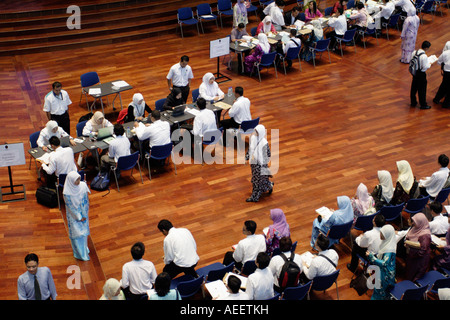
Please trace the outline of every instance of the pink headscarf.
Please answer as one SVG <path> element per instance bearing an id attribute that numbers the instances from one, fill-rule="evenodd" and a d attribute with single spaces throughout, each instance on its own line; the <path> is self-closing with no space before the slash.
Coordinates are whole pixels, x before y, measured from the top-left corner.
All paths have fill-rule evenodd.
<path id="1" fill-rule="evenodd" d="M 356 192 L 357 198 L 355 201 L 356 206 L 361 214 L 363 214 L 368 210 L 370 206 L 372 201 L 372 197 L 370 195 L 366 186 L 362 183 L 360 183 L 358 187 Z"/>
<path id="2" fill-rule="evenodd" d="M 416 214 L 411 218 L 413 220 L 414 224 L 414 225 L 408 232 L 406 236 L 406 239 L 412 241 L 418 241 L 420 237 L 427 234 L 431 236 L 431 233 L 428 220 L 424 214 L 420 212 Z"/>
<path id="3" fill-rule="evenodd" d="M 273 224 L 269 226 L 269 233 L 274 232 L 271 230 L 277 230 L 280 234 L 280 238 L 282 237 L 286 237 L 290 236 L 290 230 L 289 225 L 286 220 L 284 213 L 282 210 L 277 208 L 278 209 L 271 209 L 270 212 L 270 216 L 273 222 Z"/>

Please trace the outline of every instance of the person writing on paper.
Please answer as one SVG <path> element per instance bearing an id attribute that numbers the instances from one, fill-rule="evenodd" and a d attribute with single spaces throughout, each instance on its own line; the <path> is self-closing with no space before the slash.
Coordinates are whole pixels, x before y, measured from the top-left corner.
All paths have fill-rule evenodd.
<path id="1" fill-rule="evenodd" d="M 224 296 L 220 296 L 212 300 L 249 300 L 248 294 L 247 293 L 240 290 L 242 283 L 242 282 L 238 277 L 234 275 L 230 275 L 227 280 L 227 282 L 226 286 L 228 290 L 228 295 Z"/>
<path id="2" fill-rule="evenodd" d="M 98 129 L 113 126 L 113 125 L 109 120 L 105 119 L 105 118 L 102 112 L 98 111 L 96 111 L 90 120 L 86 122 L 86 123 L 83 129 L 83 136 L 91 136 L 89 135 L 97 136 L 98 134 Z"/>
<path id="3" fill-rule="evenodd" d="M 150 117 L 152 122 L 151 124 L 148 123 L 144 125 L 142 122 L 135 122 L 134 125 L 136 136 L 140 141 L 144 140 L 149 139 L 149 151 L 154 146 L 159 146 L 167 144 L 171 142 L 170 130 L 170 126 L 169 122 L 160 120 L 162 114 L 157 110 L 153 110 Z"/>
<path id="4" fill-rule="evenodd" d="M 315 19 L 323 17 L 323 15 L 319 10 L 315 1 L 311 1 L 308 3 L 308 7 L 305 10 L 305 22 L 307 23 Z"/>
<path id="5" fill-rule="evenodd" d="M 445 98 L 442 104 L 442 108 L 450 108 L 450 41 L 447 41 L 445 45 L 442 53 L 439 57 L 437 62 L 441 67 L 442 81 L 436 94 L 433 100 L 434 104 L 439 104 L 441 99 Z"/>
<path id="6" fill-rule="evenodd" d="M 243 38 L 243 36 L 249 36 L 248 33 L 245 28 L 245 24 L 241 23 L 236 27 L 232 29 L 230 39 L 231 37 L 231 42 L 240 41 L 245 41 Z"/>
<path id="7" fill-rule="evenodd" d="M 88 235 L 90 234 L 88 212 L 89 214 L 89 200 L 88 195 L 90 191 L 85 181 L 81 181 L 81 176 L 75 170 L 68 173 L 64 184 L 63 193 L 67 213 L 66 213 L 69 235 L 72 245 L 74 257 L 79 260 L 86 261 L 90 260 L 89 255 L 89 250 L 87 240 Z"/>
<path id="8" fill-rule="evenodd" d="M 57 122 L 53 120 L 51 120 L 47 122 L 46 127 L 41 130 L 39 136 L 37 140 L 37 145 L 43 149 L 44 151 L 48 151 L 49 139 L 53 136 L 57 136 L 60 140 L 62 137 L 69 136 L 69 141 L 71 145 L 75 146 L 76 144 L 72 137 L 71 137 L 66 133 L 62 127 L 59 127 Z"/>
<path id="9" fill-rule="evenodd" d="M 271 256 L 274 250 L 280 247 L 280 239 L 284 237 L 290 237 L 290 229 L 289 225 L 286 220 L 284 212 L 280 208 L 270 209 L 270 217 L 273 222 L 267 229 L 266 236 L 266 244 L 267 248 L 266 252 Z"/>
<path id="10" fill-rule="evenodd" d="M 301 283 L 306 283 L 312 280 L 318 276 L 324 276 L 329 275 L 336 271 L 339 259 L 339 255 L 337 253 L 334 249 L 330 249 L 330 241 L 324 234 L 320 234 L 316 241 L 315 247 L 318 249 L 319 253 L 313 257 L 309 263 L 305 260 L 302 259 L 302 272 L 300 278 Z"/>
<path id="11" fill-rule="evenodd" d="M 380 283 L 380 287 L 375 287 L 372 295 L 371 300 L 389 300 L 390 298 L 389 289 L 395 285 L 396 263 L 396 256 L 397 244 L 395 230 L 391 224 L 387 224 L 380 228 L 380 239 L 381 241 L 379 246 L 378 253 L 374 253 L 367 250 L 366 255 L 368 260 L 373 264 L 379 267 L 380 272 L 379 277 Z"/>
<path id="12" fill-rule="evenodd" d="M 438 161 L 440 168 L 429 177 L 419 180 L 419 186 L 420 194 L 424 196 L 429 196 L 434 199 L 437 196 L 444 186 L 446 182 L 449 175 L 449 168 L 448 170 L 449 159 L 444 153 L 438 156 Z"/>
<path id="13" fill-rule="evenodd" d="M 268 41 L 267 35 L 263 33 L 259 33 L 258 36 L 258 40 L 259 42 L 249 55 L 247 55 L 244 59 L 245 72 L 249 74 L 250 74 L 252 70 L 255 63 L 260 61 L 263 54 L 267 54 L 271 51 L 271 47 Z"/>
<path id="14" fill-rule="evenodd" d="M 203 76 L 202 83 L 199 88 L 199 97 L 201 97 L 208 101 L 216 101 L 220 100 L 224 98 L 224 94 L 215 80 L 215 76 L 211 73 L 209 72 Z"/>
<path id="15" fill-rule="evenodd" d="M 237 1 L 233 8 L 233 27 L 237 27 L 240 23 L 243 23 L 244 25 L 248 25 L 247 8 L 249 5 L 246 0 L 237 0 Z"/>
<path id="16" fill-rule="evenodd" d="M 251 115 L 250 108 L 251 104 L 249 99 L 244 96 L 244 89 L 239 86 L 235 88 L 235 100 L 231 108 L 225 112 L 224 117 L 228 113 L 230 117 L 229 119 L 225 119 L 220 121 L 220 125 L 223 129 L 223 140 L 228 146 L 227 136 L 228 138 L 227 130 L 231 128 L 239 128 L 242 122 L 242 121 L 246 121 L 251 120 Z"/>
<path id="17" fill-rule="evenodd" d="M 383 5 L 379 6 L 380 11 L 376 13 L 373 17 L 375 21 L 375 26 L 377 31 L 381 36 L 381 27 L 382 23 L 387 23 L 388 21 L 395 9 L 395 6 L 394 1 L 386 0 L 385 1 L 385 5 Z"/>
<path id="18" fill-rule="evenodd" d="M 272 19 L 270 16 L 266 16 L 258 25 L 256 32 L 257 37 L 260 33 L 263 33 L 267 35 L 270 33 L 276 34 L 277 32 L 274 25 L 272 23 Z"/>
<path id="19" fill-rule="evenodd" d="M 295 23 L 298 20 L 300 20 L 300 12 L 301 10 L 299 6 L 294 6 L 290 12 L 287 12 L 284 16 L 284 20 L 286 28 L 287 27 L 296 28 Z"/>
<path id="20" fill-rule="evenodd" d="M 192 133 L 194 136 L 203 137 L 205 132 L 208 131 L 217 129 L 215 113 L 213 111 L 206 108 L 206 100 L 203 98 L 199 98 L 197 101 L 197 105 L 200 111 L 198 115 L 195 116 L 193 123 L 193 128 Z"/>
<path id="21" fill-rule="evenodd" d="M 131 154 L 130 147 L 130 142 L 128 138 L 124 136 L 125 131 L 124 127 L 120 124 L 114 124 L 114 135 L 117 137 L 109 143 L 108 154 L 104 154 L 101 158 L 102 165 L 106 171 L 109 171 L 110 166 L 115 166 L 119 158 L 119 157 L 126 156 Z"/>
<path id="22" fill-rule="evenodd" d="M 328 219 L 323 219 L 320 215 L 314 220 L 313 225 L 312 234 L 310 244 L 312 248 L 318 250 L 315 247 L 316 241 L 319 235 L 322 234 L 327 235 L 328 231 L 333 225 L 337 225 L 347 223 L 353 220 L 353 211 L 350 198 L 346 196 L 338 196 L 337 199 L 337 204 L 339 209 L 334 211 L 329 217 Z M 339 242 L 339 239 L 330 239 L 330 243 L 331 245 Z"/>
<path id="23" fill-rule="evenodd" d="M 137 93 L 133 95 L 132 102 L 129 104 L 127 114 L 124 120 L 125 124 L 127 122 L 136 121 L 141 121 L 143 120 L 145 116 L 145 112 L 150 113 L 152 111 L 145 101 L 143 96 L 141 93 Z"/>

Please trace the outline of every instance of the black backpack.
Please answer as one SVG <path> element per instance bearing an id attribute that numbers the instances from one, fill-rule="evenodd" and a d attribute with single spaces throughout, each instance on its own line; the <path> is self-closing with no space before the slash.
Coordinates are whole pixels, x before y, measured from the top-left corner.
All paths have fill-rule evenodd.
<path id="1" fill-rule="evenodd" d="M 294 261 L 294 257 L 295 253 L 293 251 L 288 259 L 282 252 L 280 255 L 285 261 L 280 273 L 278 281 L 279 287 L 283 290 L 288 287 L 296 287 L 299 283 L 299 278 L 301 271 L 300 267 Z"/>

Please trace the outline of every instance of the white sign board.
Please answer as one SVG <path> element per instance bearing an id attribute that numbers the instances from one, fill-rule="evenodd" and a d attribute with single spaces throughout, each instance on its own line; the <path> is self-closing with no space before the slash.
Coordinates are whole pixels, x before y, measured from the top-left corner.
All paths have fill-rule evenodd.
<path id="1" fill-rule="evenodd" d="M 0 145 L 0 167 L 5 167 L 9 166 L 22 165 L 26 164 L 23 143 L 15 143 L 13 144 L 8 144 Z"/>
<path id="2" fill-rule="evenodd" d="M 211 41 L 210 42 L 210 59 L 222 56 L 227 55 L 230 53 L 230 37 L 226 37 L 224 38 Z"/>

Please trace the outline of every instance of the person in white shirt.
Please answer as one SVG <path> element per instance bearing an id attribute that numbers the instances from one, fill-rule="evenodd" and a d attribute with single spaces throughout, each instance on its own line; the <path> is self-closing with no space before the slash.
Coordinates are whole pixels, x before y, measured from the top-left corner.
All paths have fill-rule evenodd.
<path id="1" fill-rule="evenodd" d="M 61 82 L 54 82 L 52 85 L 52 91 L 47 94 L 44 99 L 44 103 L 43 110 L 46 113 L 48 120 L 55 120 L 64 130 L 64 131 L 70 135 L 70 119 L 68 111 L 68 106 L 72 104 L 67 91 L 63 90 Z"/>
<path id="2" fill-rule="evenodd" d="M 213 130 L 217 129 L 216 121 L 216 117 L 213 111 L 206 108 L 206 100 L 200 97 L 197 101 L 197 105 L 200 111 L 199 114 L 195 116 L 193 123 L 193 128 L 192 132 L 194 136 L 203 137 L 205 132 L 209 130 Z"/>
<path id="3" fill-rule="evenodd" d="M 93 115 L 90 120 L 87 121 L 83 129 L 82 134 L 84 136 L 97 136 L 100 128 L 112 127 L 113 125 L 110 121 L 105 118 L 104 114 L 100 111 L 96 111 Z"/>
<path id="4" fill-rule="evenodd" d="M 296 37 L 297 33 L 297 30 L 295 29 L 290 29 L 289 35 L 289 39 L 285 42 L 287 43 L 282 42 L 282 50 L 284 55 L 286 56 L 287 53 L 290 48 L 296 48 L 301 46 L 301 39 Z M 290 59 L 285 59 L 285 60 L 287 63 L 287 68 L 290 68 L 292 65 L 292 60 Z"/>
<path id="5" fill-rule="evenodd" d="M 380 5 L 379 7 L 380 11 L 376 13 L 373 17 L 375 21 L 375 26 L 378 32 L 381 34 L 381 26 L 382 22 L 387 23 L 390 17 L 394 11 L 395 9 L 395 5 L 394 1 L 386 0 L 384 5 Z"/>
<path id="6" fill-rule="evenodd" d="M 160 111 L 156 110 L 153 110 L 150 117 L 152 122 L 151 124 L 148 123 L 144 125 L 142 122 L 134 122 L 135 131 L 136 135 L 139 140 L 144 140 L 149 139 L 149 145 L 150 149 L 154 146 L 159 146 L 167 144 L 171 142 L 170 131 L 170 126 L 169 122 L 160 120 Z"/>
<path id="7" fill-rule="evenodd" d="M 442 54 L 438 58 L 437 62 L 441 67 L 441 74 L 444 76 L 438 90 L 433 100 L 434 104 L 439 104 L 440 100 L 444 99 L 442 106 L 442 108 L 450 108 L 450 41 L 447 41 L 444 47 Z"/>
<path id="8" fill-rule="evenodd" d="M 337 268 L 339 257 L 337 253 L 334 249 L 328 249 L 329 243 L 328 239 L 324 234 L 320 234 L 316 241 L 316 247 L 320 252 L 312 258 L 311 262 L 309 266 L 307 265 L 306 261 L 303 261 L 303 265 L 301 277 L 304 284 L 311 280 L 318 276 L 324 276 L 329 275 L 337 270 Z"/>
<path id="9" fill-rule="evenodd" d="M 231 128 L 239 128 L 242 122 L 242 121 L 246 121 L 251 120 L 250 105 L 250 100 L 244 96 L 244 89 L 239 86 L 235 88 L 235 101 L 230 109 L 228 109 L 224 115 L 225 116 L 227 112 L 231 118 L 220 121 L 220 127 L 222 127 L 224 131 L 223 138 L 226 143 L 227 139 L 227 135 L 226 131 Z"/>
<path id="10" fill-rule="evenodd" d="M 220 88 L 216 81 L 215 82 L 215 77 L 212 73 L 208 72 L 203 76 L 202 83 L 199 88 L 199 97 L 201 97 L 208 101 L 216 101 L 224 98 L 224 93 Z"/>
<path id="11" fill-rule="evenodd" d="M 195 269 L 199 259 L 196 242 L 190 231 L 185 228 L 175 228 L 169 220 L 163 219 L 158 224 L 158 229 L 162 232 L 165 237 L 163 245 L 164 251 L 164 261 L 165 265 L 162 272 L 167 272 L 173 280 L 179 273 L 184 272 L 185 275 L 190 275 L 197 279 L 198 275 Z"/>
<path id="12" fill-rule="evenodd" d="M 180 62 L 174 65 L 170 68 L 169 72 L 166 77 L 168 85 L 169 91 L 172 91 L 173 88 L 177 88 L 181 89 L 183 102 L 186 103 L 189 95 L 190 89 L 190 83 L 194 76 L 193 75 L 192 68 L 188 65 L 189 61 L 189 56 L 183 55 L 180 60 Z"/>
<path id="13" fill-rule="evenodd" d="M 384 226 L 386 222 L 385 218 L 382 214 L 378 214 L 374 217 L 373 224 L 373 229 L 366 231 L 360 235 L 354 240 L 352 250 L 352 256 L 351 263 L 347 264 L 347 268 L 354 274 L 358 266 L 359 259 L 358 255 L 365 258 L 367 250 L 375 254 L 379 253 L 378 252 L 379 246 L 381 242 L 380 235 L 380 229 Z"/>
<path id="14" fill-rule="evenodd" d="M 46 127 L 42 129 L 39 136 L 37 140 L 37 145 L 43 149 L 44 151 L 48 151 L 49 139 L 53 136 L 57 136 L 60 140 L 62 137 L 69 136 L 69 141 L 71 145 L 76 145 L 76 144 L 72 137 L 71 137 L 66 133 L 62 127 L 59 127 L 57 122 L 53 120 L 51 120 L 47 122 Z"/>
<path id="15" fill-rule="evenodd" d="M 269 15 L 272 8 L 276 6 L 276 1 L 280 1 L 278 0 L 272 2 L 264 8 L 263 11 L 264 16 L 265 16 Z M 265 19 L 264 18 L 263 16 L 261 20 Z"/>
<path id="16" fill-rule="evenodd" d="M 233 262 L 235 263 L 235 269 L 241 270 L 245 262 L 255 260 L 259 252 L 266 252 L 266 245 L 265 238 L 263 234 L 255 234 L 257 226 L 256 222 L 252 220 L 246 220 L 244 224 L 242 232 L 246 237 L 238 242 L 238 243 L 233 251 L 228 251 L 225 255 L 223 261 L 223 265 L 228 265 Z"/>
<path id="17" fill-rule="evenodd" d="M 247 293 L 240 290 L 242 282 L 237 276 L 231 275 L 230 275 L 227 280 L 228 295 L 224 296 L 220 296 L 216 299 L 214 300 L 249 300 L 248 294 Z"/>
<path id="18" fill-rule="evenodd" d="M 412 16 L 416 15 L 416 9 L 414 3 L 410 0 L 393 0 L 395 7 L 401 7 L 403 12 L 408 16 Z"/>
<path id="19" fill-rule="evenodd" d="M 411 57 L 414 57 L 417 53 L 419 61 L 419 70 L 417 70 L 416 75 L 412 77 L 412 82 L 411 86 L 410 95 L 411 107 L 415 107 L 417 104 L 416 94 L 418 94 L 420 106 L 420 109 L 429 109 L 432 107 L 427 104 L 426 100 L 427 82 L 426 71 L 431 67 L 431 63 L 430 63 L 426 54 L 426 51 L 428 51 L 432 44 L 428 41 L 423 41 L 421 48 L 413 52 Z"/>
<path id="20" fill-rule="evenodd" d="M 281 255 L 282 253 L 287 259 L 291 258 L 291 255 L 294 254 L 293 258 L 293 262 L 295 262 L 301 270 L 303 264 L 301 256 L 291 251 L 292 245 L 292 241 L 290 237 L 281 237 L 279 246 L 281 253 L 280 255 L 276 255 L 272 257 L 269 265 L 269 269 L 271 270 L 273 277 L 274 290 L 281 293 L 282 289 L 281 289 L 279 284 L 280 274 L 283 267 L 285 263 L 285 261 Z"/>
<path id="21" fill-rule="evenodd" d="M 283 12 L 285 5 L 285 4 L 284 0 L 276 0 L 275 2 L 275 6 L 274 6 L 270 9 L 269 14 L 272 20 L 272 23 L 277 31 L 278 31 L 282 30 L 285 26 L 285 22 Z"/>
<path id="22" fill-rule="evenodd" d="M 439 237 L 444 237 L 448 230 L 450 226 L 449 222 L 448 213 L 443 214 L 443 207 L 441 203 L 436 201 L 433 201 L 428 204 L 429 211 L 431 215 L 431 221 L 429 221 L 430 233 Z"/>
<path id="23" fill-rule="evenodd" d="M 129 300 L 133 300 L 148 299 L 147 295 L 147 291 L 153 288 L 157 274 L 154 264 L 151 262 L 143 259 L 145 251 L 145 245 L 141 242 L 136 242 L 131 248 L 131 253 L 133 260 L 124 264 L 122 268 L 122 278 L 120 282 L 123 290 L 128 301 Z"/>
<path id="24" fill-rule="evenodd" d="M 441 154 L 438 158 L 438 162 L 440 166 L 440 169 L 432 174 L 431 177 L 426 178 L 419 181 L 419 187 L 420 193 L 424 196 L 428 195 L 433 198 L 437 196 L 444 186 L 446 182 L 449 175 L 449 168 L 448 170 L 449 158 L 445 154 Z"/>
<path id="25" fill-rule="evenodd" d="M 326 38 L 331 40 L 330 41 L 330 45 L 329 47 L 333 50 L 335 50 L 336 42 L 336 37 L 342 38 L 347 30 L 347 22 L 346 18 L 344 14 L 344 10 L 342 7 L 338 7 L 337 11 L 329 18 L 328 22 L 328 26 L 333 28 L 335 29 L 331 31 L 326 34 Z"/>
<path id="26" fill-rule="evenodd" d="M 115 139 L 109 143 L 108 154 L 103 155 L 101 158 L 102 165 L 103 165 L 107 171 L 111 165 L 115 165 L 120 157 L 129 155 L 131 154 L 130 147 L 130 142 L 128 138 L 124 136 L 125 131 L 123 126 L 120 124 L 114 124 L 114 131 Z"/>
<path id="27" fill-rule="evenodd" d="M 273 281 L 273 276 L 271 271 L 268 267 L 271 259 L 269 255 L 264 252 L 260 252 L 257 256 L 255 261 L 257 268 L 254 273 L 250 274 L 247 279 L 246 292 L 250 300 L 266 300 L 271 298 L 274 296 Z"/>

